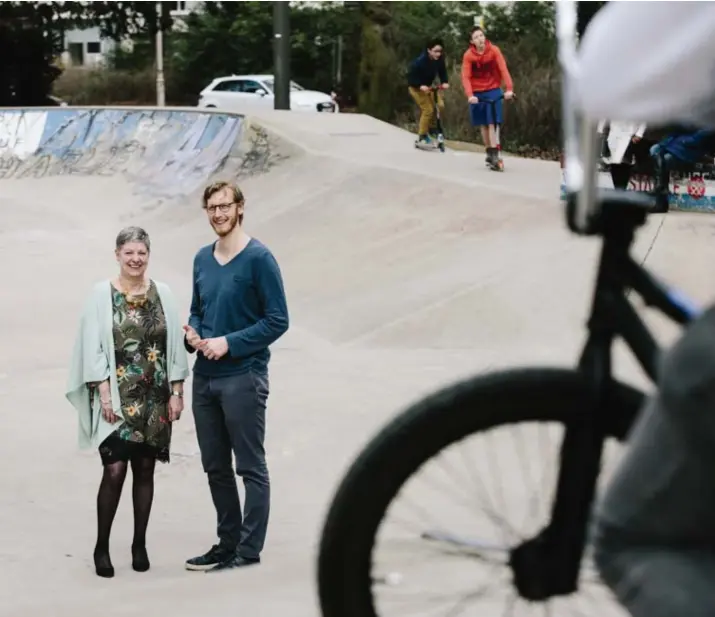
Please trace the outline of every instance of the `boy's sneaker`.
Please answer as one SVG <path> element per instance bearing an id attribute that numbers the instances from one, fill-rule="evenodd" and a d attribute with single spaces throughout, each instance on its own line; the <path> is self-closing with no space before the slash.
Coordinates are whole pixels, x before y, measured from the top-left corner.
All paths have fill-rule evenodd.
<path id="1" fill-rule="evenodd" d="M 234 555 L 234 551 L 229 550 L 219 545 L 214 545 L 208 552 L 202 555 L 188 559 L 185 563 L 186 570 L 201 571 L 211 570 L 219 564 L 228 560 Z"/>
<path id="2" fill-rule="evenodd" d="M 429 135 L 419 135 L 416 143 L 420 143 L 426 145 L 431 145 L 432 141 Z"/>

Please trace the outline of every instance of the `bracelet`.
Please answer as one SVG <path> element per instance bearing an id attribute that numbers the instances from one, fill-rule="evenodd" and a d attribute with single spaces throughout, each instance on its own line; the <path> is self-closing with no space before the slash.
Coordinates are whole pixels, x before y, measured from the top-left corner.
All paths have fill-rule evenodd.
<path id="1" fill-rule="evenodd" d="M 176 390 L 172 390 L 171 395 L 179 398 L 183 398 L 183 392 L 182 392 Z"/>

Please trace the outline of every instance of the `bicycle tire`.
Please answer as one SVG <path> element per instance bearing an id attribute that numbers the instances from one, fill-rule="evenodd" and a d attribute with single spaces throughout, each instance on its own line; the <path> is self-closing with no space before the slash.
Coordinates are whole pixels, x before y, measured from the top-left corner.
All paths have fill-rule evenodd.
<path id="1" fill-rule="evenodd" d="M 563 423 L 587 408 L 592 395 L 582 373 L 570 369 L 525 368 L 473 377 L 442 389 L 409 406 L 378 433 L 359 454 L 346 473 L 333 497 L 322 529 L 317 560 L 318 595 L 323 617 L 379 617 L 374 608 L 371 589 L 370 561 L 376 531 L 389 505 L 402 486 L 421 465 L 449 445 L 469 435 L 499 426 L 537 421 L 554 421 Z M 608 435 L 621 441 L 625 438 L 645 399 L 644 393 L 615 380 L 606 405 L 618 413 L 608 413 L 613 420 L 606 429 Z"/>

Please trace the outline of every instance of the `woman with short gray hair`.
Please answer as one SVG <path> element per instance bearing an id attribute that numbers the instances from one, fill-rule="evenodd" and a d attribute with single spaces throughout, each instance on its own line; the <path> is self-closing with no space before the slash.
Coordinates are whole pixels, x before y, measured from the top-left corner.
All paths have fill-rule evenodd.
<path id="1" fill-rule="evenodd" d="M 142 572 L 150 567 L 146 546 L 146 534 L 153 497 L 155 461 L 169 462 L 172 423 L 180 418 L 183 407 L 183 383 L 189 373 L 181 325 L 174 296 L 168 286 L 147 276 L 151 245 L 147 232 L 139 227 L 127 227 L 117 234 L 115 253 L 119 268 L 117 276 L 95 284 L 84 306 L 72 356 L 66 396 L 78 412 L 80 448 L 97 447 L 104 470 L 97 497 L 97 539 L 94 551 L 95 570 L 99 577 L 113 577 L 114 571 L 109 552 L 109 537 L 128 467 L 132 468 L 133 484 L 134 535 L 131 548 L 133 569 Z"/>

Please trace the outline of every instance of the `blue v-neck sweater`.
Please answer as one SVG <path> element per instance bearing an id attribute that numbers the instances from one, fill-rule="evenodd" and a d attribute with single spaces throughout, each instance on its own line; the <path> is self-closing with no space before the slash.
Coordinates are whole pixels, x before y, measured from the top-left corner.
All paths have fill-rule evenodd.
<path id="1" fill-rule="evenodd" d="M 266 373 L 270 356 L 269 346 L 288 330 L 289 321 L 286 298 L 281 273 L 276 260 L 268 248 L 252 237 L 246 247 L 230 261 L 223 265 L 219 264 L 214 255 L 214 244 L 203 247 L 195 256 L 193 270 L 193 292 L 190 311 L 189 323 L 202 338 L 226 336 L 229 348 L 228 353 L 218 360 L 208 360 L 199 350 L 193 369 L 195 373 L 210 377 L 218 377 L 253 371 Z M 194 349 L 186 345 L 188 351 L 193 353 Z"/>

